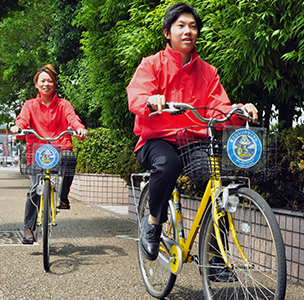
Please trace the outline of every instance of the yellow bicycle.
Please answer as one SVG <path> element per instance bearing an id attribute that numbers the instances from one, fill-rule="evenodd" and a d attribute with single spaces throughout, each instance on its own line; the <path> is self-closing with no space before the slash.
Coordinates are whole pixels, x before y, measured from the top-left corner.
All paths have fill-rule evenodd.
<path id="1" fill-rule="evenodd" d="M 265 200 L 256 192 L 250 189 L 250 176 L 263 176 L 268 179 L 275 175 L 275 166 L 270 166 L 273 159 L 270 149 L 267 135 L 262 129 L 262 136 L 247 127 L 222 129 L 227 136 L 227 142 L 217 137 L 220 131 L 215 129 L 217 125 L 228 121 L 235 113 L 251 118 L 237 106 L 233 106 L 231 112 L 222 119 L 213 118 L 209 119 L 202 117 L 194 107 L 183 103 L 169 103 L 169 108 L 163 111 L 178 115 L 190 109 L 199 121 L 208 125 L 185 128 L 176 133 L 176 138 L 179 142 L 179 150 L 184 165 L 183 174 L 203 184 L 205 177 L 204 192 L 187 238 L 185 234 L 179 190 L 175 188 L 169 201 L 168 220 L 162 227 L 161 241 L 157 260 L 151 261 L 145 258 L 138 242 L 138 254 L 140 269 L 147 291 L 156 298 L 162 299 L 170 293 L 175 283 L 176 277 L 181 271 L 183 264 L 196 261 L 202 278 L 204 300 L 248 299 L 257 300 L 281 300 L 285 299 L 286 281 L 286 262 L 284 245 L 279 227 L 273 212 Z M 149 214 L 149 173 L 131 174 L 131 180 L 138 221 L 138 238 L 141 232 L 141 223 L 144 217 Z M 134 176 L 143 176 L 138 204 L 135 195 Z M 198 133 L 207 130 L 207 139 L 197 140 Z M 199 232 L 198 247 L 193 247 L 198 232 Z M 192 254 L 194 248 L 198 248 L 197 254 Z M 257 156 L 252 160 L 253 152 Z"/>
<path id="2" fill-rule="evenodd" d="M 62 147 L 57 145 L 51 145 L 51 142 L 56 141 L 65 134 L 69 134 L 73 136 L 78 136 L 76 132 L 70 126 L 67 130 L 62 132 L 57 137 L 49 138 L 51 137 L 45 138 L 41 136 L 33 129 L 21 129 L 18 136 L 33 134 L 40 140 L 47 142 L 43 144 L 33 144 L 31 153 L 27 153 L 27 159 L 30 159 L 32 163 L 28 167 L 26 174 L 37 176 L 37 183 L 34 187 L 36 190 L 36 194 L 40 196 L 38 205 L 32 201 L 33 205 L 36 206 L 38 212 L 35 235 L 35 239 L 37 242 L 40 231 L 41 232 L 43 244 L 43 263 L 45 272 L 50 270 L 50 240 L 52 227 L 56 226 L 57 204 L 57 195 L 59 180 L 59 176 L 70 176 L 74 175 L 77 160 L 72 151 L 66 150 Z"/>

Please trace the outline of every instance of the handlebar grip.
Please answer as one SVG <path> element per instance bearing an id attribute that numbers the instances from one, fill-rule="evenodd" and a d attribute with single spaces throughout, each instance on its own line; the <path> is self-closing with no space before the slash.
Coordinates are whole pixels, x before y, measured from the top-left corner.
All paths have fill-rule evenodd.
<path id="1" fill-rule="evenodd" d="M 249 112 L 245 111 L 245 110 L 242 106 L 241 110 L 241 114 L 240 115 L 246 119 L 250 121 L 251 121 L 252 118 L 251 117 L 248 113 Z"/>
<path id="2" fill-rule="evenodd" d="M 147 102 L 147 107 L 151 109 L 152 109 L 152 107 L 151 103 Z M 165 105 L 165 108 L 169 108 L 169 104 L 167 102 Z"/>

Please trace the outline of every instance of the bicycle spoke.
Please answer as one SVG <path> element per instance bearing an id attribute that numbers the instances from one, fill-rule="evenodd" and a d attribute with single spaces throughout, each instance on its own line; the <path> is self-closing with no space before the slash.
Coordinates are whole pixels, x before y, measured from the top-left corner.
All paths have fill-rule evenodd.
<path id="1" fill-rule="evenodd" d="M 239 245 L 236 245 L 234 240 L 229 232 L 229 227 L 224 217 L 220 218 L 219 226 L 221 227 L 221 233 L 224 247 L 228 260 L 232 267 L 230 271 L 226 267 L 226 273 L 221 273 L 224 269 L 225 263 L 218 265 L 211 265 L 210 257 L 217 257 L 217 260 L 221 260 L 221 255 L 216 242 L 213 226 L 213 221 L 210 216 L 205 224 L 206 227 L 200 238 L 201 247 L 200 252 L 200 267 L 202 271 L 202 276 L 204 288 L 204 292 L 206 300 L 216 299 L 219 300 L 237 299 L 260 300 L 283 300 L 285 293 L 286 276 L 285 267 L 285 256 L 284 247 L 279 228 L 271 210 L 264 207 L 265 202 L 258 194 L 246 188 L 242 188 L 238 194 L 241 200 L 237 211 L 233 214 L 234 224 Z M 215 275 L 210 275 L 210 269 L 215 270 L 217 266 L 220 271 Z M 241 254 L 240 249 L 244 252 L 245 257 Z M 260 205 L 264 205 L 262 210 Z"/>

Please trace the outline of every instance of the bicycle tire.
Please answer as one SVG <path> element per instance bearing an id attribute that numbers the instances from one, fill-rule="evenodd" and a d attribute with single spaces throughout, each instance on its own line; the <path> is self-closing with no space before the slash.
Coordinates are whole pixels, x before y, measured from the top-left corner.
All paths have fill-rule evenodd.
<path id="1" fill-rule="evenodd" d="M 202 277 L 204 296 L 206 300 L 248 299 L 253 300 L 282 300 L 285 298 L 286 284 L 286 262 L 284 245 L 280 229 L 273 213 L 271 209 L 264 199 L 256 192 L 248 188 L 242 187 L 230 193 L 239 198 L 240 203 L 236 212 L 232 214 L 239 241 L 246 256 L 249 262 L 255 268 L 247 268 L 229 232 L 225 223 L 228 220 L 222 217 L 220 220 L 221 233 L 225 236 L 223 240 L 228 242 L 228 246 L 225 246 L 227 257 L 233 267 L 231 271 L 231 282 L 221 282 L 215 279 L 214 274 L 210 274 L 210 269 L 215 267 L 210 264 L 211 257 L 221 257 L 220 252 L 214 248 L 214 227 L 210 204 L 203 219 L 199 240 L 199 258 L 200 270 Z"/>
<path id="2" fill-rule="evenodd" d="M 141 274 L 147 290 L 149 294 L 158 299 L 162 299 L 168 295 L 171 291 L 175 283 L 176 275 L 172 273 L 161 264 L 157 259 L 153 261 L 148 260 L 143 254 L 140 246 L 140 242 L 139 240 L 137 247 L 139 263 Z M 141 194 L 139 202 L 139 215 L 140 221 L 149 214 L 149 183 L 144 188 Z M 162 225 L 162 234 L 169 234 L 167 231 L 168 226 L 167 225 L 170 219 L 170 211 L 168 214 L 168 222 Z M 141 230 L 139 225 L 138 228 L 138 239 L 140 236 Z M 175 228 L 171 229 L 170 236 L 174 233 Z M 171 210 L 169 205 L 169 211 Z"/>
<path id="3" fill-rule="evenodd" d="M 42 233 L 43 237 L 43 260 L 44 268 L 46 272 L 49 271 L 50 265 L 50 260 L 49 249 L 50 245 L 51 223 L 51 207 L 50 203 L 51 199 L 50 180 L 45 178 L 44 182 L 43 203 L 43 229 Z"/>

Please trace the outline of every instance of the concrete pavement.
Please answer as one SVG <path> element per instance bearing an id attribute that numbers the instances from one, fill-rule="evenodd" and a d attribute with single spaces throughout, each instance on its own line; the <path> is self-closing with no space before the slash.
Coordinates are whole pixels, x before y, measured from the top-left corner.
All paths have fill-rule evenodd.
<path id="1" fill-rule="evenodd" d="M 25 299 L 51 299 L 55 300 L 76 299 L 154 299 L 147 293 L 139 271 L 137 256 L 137 243 L 134 239 L 136 235 L 136 225 L 127 220 L 127 207 L 88 206 L 80 202 L 71 200 L 71 210 L 62 210 L 57 217 L 58 226 L 53 229 L 51 243 L 51 263 L 50 272 L 45 273 L 43 269 L 42 246 L 41 239 L 34 245 L 22 245 L 21 241 L 23 225 L 23 217 L 25 200 L 30 181 L 19 173 L 17 167 L 0 168 L 0 300 Z M 203 299 L 201 282 L 198 270 L 195 264 L 189 264 L 184 266 L 171 293 L 166 299 Z M 291 300 L 304 299 L 304 287 L 300 285 L 289 283 L 286 299 Z M 120 238 L 125 235 L 130 238 Z"/>

